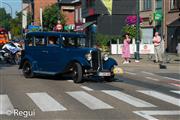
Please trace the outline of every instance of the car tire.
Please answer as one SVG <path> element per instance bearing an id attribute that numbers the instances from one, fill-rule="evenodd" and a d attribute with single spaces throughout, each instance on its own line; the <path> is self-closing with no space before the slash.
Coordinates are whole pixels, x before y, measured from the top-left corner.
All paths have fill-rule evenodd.
<path id="1" fill-rule="evenodd" d="M 83 77 L 82 72 L 82 68 L 80 64 L 78 63 L 74 63 L 73 66 L 73 72 L 72 70 L 73 74 L 73 79 L 74 83 L 81 83 L 82 81 L 82 75 Z"/>
<path id="2" fill-rule="evenodd" d="M 31 62 L 25 61 L 22 69 L 24 77 L 29 78 L 33 78 L 34 76 L 34 74 L 32 70 L 32 65 L 29 63 Z"/>

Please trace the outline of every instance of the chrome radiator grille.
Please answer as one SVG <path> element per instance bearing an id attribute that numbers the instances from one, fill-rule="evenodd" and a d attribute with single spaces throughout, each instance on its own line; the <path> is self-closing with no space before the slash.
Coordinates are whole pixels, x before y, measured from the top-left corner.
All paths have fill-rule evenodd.
<path id="1" fill-rule="evenodd" d="M 93 70 L 99 70 L 101 65 L 101 51 L 97 50 L 99 51 L 92 51 L 92 66 Z"/>

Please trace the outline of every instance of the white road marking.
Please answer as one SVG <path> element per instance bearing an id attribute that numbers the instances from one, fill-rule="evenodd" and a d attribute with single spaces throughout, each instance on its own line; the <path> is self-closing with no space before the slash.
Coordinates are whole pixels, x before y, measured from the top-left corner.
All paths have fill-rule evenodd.
<path id="1" fill-rule="evenodd" d="M 140 72 L 150 75 L 156 75 L 154 74 L 149 72 L 143 71 Z"/>
<path id="2" fill-rule="evenodd" d="M 83 91 L 76 91 L 74 92 L 67 92 L 67 94 L 68 94 L 83 104 L 89 108 L 93 110 L 100 109 L 112 109 L 113 107 L 107 104 L 93 96 Z"/>
<path id="3" fill-rule="evenodd" d="M 132 75 L 136 75 L 136 73 L 126 71 L 126 73 Z"/>
<path id="4" fill-rule="evenodd" d="M 4 115 L 2 114 L 7 115 L 11 115 L 13 112 L 14 108 L 8 96 L 6 95 L 0 95 L 0 115 Z"/>
<path id="5" fill-rule="evenodd" d="M 180 84 L 170 83 L 172 85 L 178 87 L 180 87 Z"/>
<path id="6" fill-rule="evenodd" d="M 155 111 L 134 111 L 132 112 L 148 120 L 160 120 L 154 117 L 151 116 L 154 115 L 180 115 L 180 111 L 174 111 L 176 110 L 168 111 L 157 110 Z"/>
<path id="7" fill-rule="evenodd" d="M 68 110 L 64 107 L 54 99 L 46 93 L 42 92 L 43 93 L 26 93 L 33 101 L 42 111 L 61 111 Z"/>
<path id="8" fill-rule="evenodd" d="M 69 82 L 73 82 L 73 80 L 66 80 Z"/>
<path id="9" fill-rule="evenodd" d="M 172 90 L 170 91 L 177 94 L 180 94 L 180 91 Z"/>
<path id="10" fill-rule="evenodd" d="M 145 78 L 155 81 L 160 81 L 158 79 L 150 77 L 145 77 Z"/>
<path id="11" fill-rule="evenodd" d="M 161 100 L 175 105 L 180 106 L 180 99 L 167 95 L 159 92 L 148 90 L 138 90 L 138 92 L 142 93 L 147 95 Z"/>
<path id="12" fill-rule="evenodd" d="M 83 87 L 83 89 L 88 91 L 92 91 L 94 90 L 86 86 L 81 86 L 82 89 Z"/>
<path id="13" fill-rule="evenodd" d="M 167 77 L 163 77 L 166 79 L 167 79 L 180 82 L 180 80 L 173 78 Z"/>
<path id="14" fill-rule="evenodd" d="M 156 106 L 152 104 L 137 98 L 126 94 L 122 92 L 115 90 L 105 90 L 101 91 L 103 92 L 118 99 L 123 101 L 136 107 L 156 107 Z"/>

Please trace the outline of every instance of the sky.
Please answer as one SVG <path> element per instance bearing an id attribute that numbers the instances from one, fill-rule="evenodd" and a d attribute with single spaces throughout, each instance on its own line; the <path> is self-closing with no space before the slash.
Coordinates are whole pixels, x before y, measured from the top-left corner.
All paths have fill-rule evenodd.
<path id="1" fill-rule="evenodd" d="M 12 9 L 12 13 L 13 19 L 16 15 L 16 10 L 17 12 L 21 11 L 22 7 L 22 3 L 21 5 L 22 1 L 23 0 L 0 0 L 0 7 L 2 7 L 6 9 L 6 12 L 11 14 L 11 7 Z"/>

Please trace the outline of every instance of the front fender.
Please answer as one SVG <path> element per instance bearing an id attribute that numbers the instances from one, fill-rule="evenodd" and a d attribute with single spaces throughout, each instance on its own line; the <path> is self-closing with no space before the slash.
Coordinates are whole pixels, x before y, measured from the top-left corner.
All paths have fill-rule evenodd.
<path id="1" fill-rule="evenodd" d="M 112 58 L 110 58 L 106 61 L 103 61 L 103 69 L 111 70 L 112 67 L 116 65 L 118 65 L 116 61 Z"/>
<path id="2" fill-rule="evenodd" d="M 19 69 L 22 69 L 23 65 L 25 61 L 29 61 L 31 64 L 33 69 L 34 69 L 37 63 L 35 62 L 34 61 L 31 57 L 27 56 L 24 56 L 21 60 L 19 65 Z"/>
<path id="3" fill-rule="evenodd" d="M 85 58 L 77 57 L 75 58 L 73 58 L 68 64 L 65 68 L 64 72 L 65 70 L 65 72 L 69 70 L 69 68 L 74 62 L 78 62 L 82 67 L 86 69 L 90 68 L 90 64 Z"/>
<path id="4" fill-rule="evenodd" d="M 84 58 L 81 57 L 77 57 L 72 60 L 75 61 L 76 61 L 80 63 L 82 67 L 86 67 L 89 66 L 90 68 L 90 63 Z"/>

